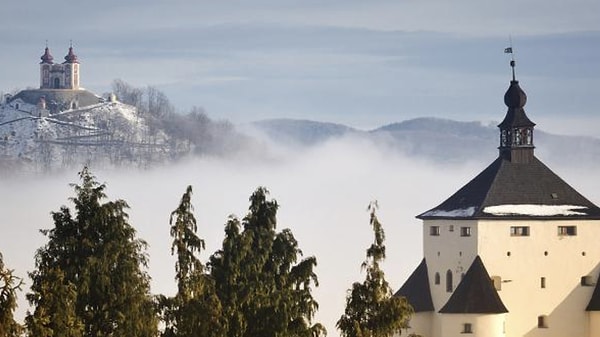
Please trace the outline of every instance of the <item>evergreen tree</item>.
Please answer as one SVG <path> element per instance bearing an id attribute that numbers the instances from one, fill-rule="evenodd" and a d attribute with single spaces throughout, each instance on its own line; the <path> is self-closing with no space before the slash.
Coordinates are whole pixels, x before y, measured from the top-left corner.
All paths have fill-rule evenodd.
<path id="1" fill-rule="evenodd" d="M 149 276 L 142 268 L 147 268 L 147 258 L 145 254 L 146 242 L 136 238 L 136 230 L 128 223 L 127 204 L 124 200 L 102 202 L 106 197 L 104 184 L 99 184 L 88 169 L 84 168 L 80 174 L 81 184 L 72 184 L 76 196 L 69 199 L 75 204 L 75 217 L 67 206 L 62 206 L 59 211 L 52 213 L 54 229 L 40 231 L 49 238 L 47 244 L 36 251 L 35 269 L 30 275 L 32 282 L 31 292 L 26 296 L 35 310 L 25 318 L 30 335 L 61 337 L 102 337 L 115 336 L 148 337 L 157 335 L 157 322 L 154 303 L 149 293 Z"/>
<path id="2" fill-rule="evenodd" d="M 21 290 L 22 283 L 21 279 L 13 275 L 13 270 L 5 268 L 2 254 L 0 252 L 0 337 L 14 337 L 19 336 L 22 328 L 14 319 L 14 311 L 17 306 L 17 291 Z"/>
<path id="3" fill-rule="evenodd" d="M 385 258 L 385 236 L 383 228 L 376 215 L 377 203 L 373 202 L 369 205 L 370 221 L 374 234 L 374 241 L 367 250 L 367 259 L 362 263 L 362 268 L 366 270 L 366 280 L 362 283 L 355 282 L 347 295 L 345 312 L 338 321 L 336 326 L 344 337 L 390 337 L 396 334 L 401 334 L 401 330 L 407 328 L 409 319 L 413 312 L 412 308 L 405 298 L 393 296 L 380 264 Z"/>
<path id="4" fill-rule="evenodd" d="M 214 284 L 210 276 L 205 273 L 203 265 L 196 255 L 200 253 L 205 247 L 204 240 L 197 236 L 197 225 L 191 202 L 192 187 L 188 186 L 177 209 L 171 213 L 170 222 L 170 234 L 173 239 L 171 253 L 177 255 L 176 270 L 176 276 L 178 291 L 175 297 L 169 298 L 159 295 L 159 305 L 165 325 L 163 337 L 192 337 L 196 336 L 213 337 L 222 336 L 223 330 L 221 323 L 221 304 L 215 293 Z"/>
<path id="5" fill-rule="evenodd" d="M 313 270 L 316 265 L 316 259 L 312 256 L 297 262 L 302 253 L 290 229 L 276 232 L 276 216 L 278 205 L 275 200 L 267 200 L 268 191 L 261 187 L 256 190 L 250 198 L 249 214 L 240 221 L 233 216 L 227 221 L 222 248 L 210 257 L 211 275 L 215 278 L 217 294 L 222 303 L 227 337 L 275 337 L 284 336 L 313 337 L 325 334 L 325 328 L 319 323 L 313 324 L 312 319 L 319 306 L 312 296 L 312 285 L 318 286 L 317 277 Z"/>

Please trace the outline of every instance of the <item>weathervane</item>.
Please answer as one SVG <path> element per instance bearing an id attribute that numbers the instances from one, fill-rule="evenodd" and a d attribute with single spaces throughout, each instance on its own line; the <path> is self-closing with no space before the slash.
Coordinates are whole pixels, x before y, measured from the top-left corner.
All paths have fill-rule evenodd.
<path id="1" fill-rule="evenodd" d="M 512 39 L 509 35 L 509 47 L 508 47 L 504 49 L 504 53 L 508 53 L 511 54 L 511 58 L 510 65 L 512 69 L 512 80 L 515 81 L 516 81 L 515 70 L 515 64 L 513 48 L 512 43 Z"/>

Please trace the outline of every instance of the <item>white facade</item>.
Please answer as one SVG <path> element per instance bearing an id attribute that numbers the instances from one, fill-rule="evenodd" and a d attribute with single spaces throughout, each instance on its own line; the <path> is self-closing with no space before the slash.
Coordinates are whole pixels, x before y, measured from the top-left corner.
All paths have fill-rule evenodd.
<path id="1" fill-rule="evenodd" d="M 42 61 L 40 64 L 40 89 L 57 89 L 78 90 L 80 87 L 80 78 L 79 63 L 76 56 L 73 52 L 73 47 L 71 46 L 65 58 L 65 62 L 58 64 L 53 62 L 53 58 L 48 48 L 46 47 L 44 55 L 41 57 Z"/>
<path id="2" fill-rule="evenodd" d="M 79 63 L 48 64 L 42 63 L 44 64 L 40 64 L 40 89 L 61 89 L 78 90 L 80 86 L 79 77 Z"/>
<path id="3" fill-rule="evenodd" d="M 600 269 L 600 220 L 424 220 L 423 225 L 423 244 L 434 308 L 438 311 L 448 300 L 452 293 L 448 291 L 448 270 L 452 275 L 452 291 L 456 287 L 476 256 L 480 256 L 496 286 L 499 295 L 509 312 L 503 329 L 489 329 L 504 332 L 503 336 L 600 336 L 600 322 L 589 320 L 598 313 L 587 313 L 585 309 L 592 295 Z M 427 337 L 453 336 L 450 332 L 460 330 L 457 322 L 469 323 L 468 315 L 451 314 L 451 323 L 441 324 L 447 314 L 436 313 L 432 314 L 431 331 L 417 331 L 417 325 L 413 326 L 415 332 Z M 568 226 L 574 226 L 575 230 L 568 235 L 563 229 Z M 545 327 L 538 327 L 540 316 L 544 316 Z M 456 325 L 451 331 L 448 324 Z M 478 336 L 485 336 L 479 332 L 473 332 Z M 590 334 L 592 328 L 597 332 Z"/>

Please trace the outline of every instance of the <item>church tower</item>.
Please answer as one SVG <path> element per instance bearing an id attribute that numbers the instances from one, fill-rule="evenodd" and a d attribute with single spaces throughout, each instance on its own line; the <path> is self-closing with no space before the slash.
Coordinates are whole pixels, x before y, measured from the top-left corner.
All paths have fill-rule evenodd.
<path id="1" fill-rule="evenodd" d="M 73 51 L 73 47 L 72 45 L 69 47 L 68 54 L 64 57 L 65 61 L 63 63 L 65 74 L 64 83 L 65 89 L 79 90 L 79 62 L 76 56 Z"/>
<path id="2" fill-rule="evenodd" d="M 50 79 L 51 79 L 50 74 L 52 67 L 54 63 L 53 61 L 53 57 L 50 53 L 48 46 L 46 44 L 45 53 L 41 56 L 40 71 L 40 89 L 44 89 L 51 88 Z"/>
<path id="3" fill-rule="evenodd" d="M 423 223 L 423 241 L 424 259 L 396 294 L 407 298 L 415 310 L 408 333 L 415 333 L 427 337 L 463 337 L 467 334 L 480 337 L 562 336 L 579 337 L 600 337 L 600 244 L 600 208 L 581 195 L 539 160 L 534 153 L 534 124 L 527 116 L 524 109 L 527 97 L 515 77 L 515 61 L 511 60 L 513 77 L 503 99 L 508 109 L 500 127 L 499 157 L 473 179 L 439 205 L 417 216 Z"/>

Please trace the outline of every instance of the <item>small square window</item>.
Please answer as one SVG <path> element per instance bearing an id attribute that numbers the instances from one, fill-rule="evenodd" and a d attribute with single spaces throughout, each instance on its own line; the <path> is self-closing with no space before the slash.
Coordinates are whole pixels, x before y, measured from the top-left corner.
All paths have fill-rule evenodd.
<path id="1" fill-rule="evenodd" d="M 468 334 L 472 334 L 473 333 L 472 324 L 470 323 L 464 323 L 463 325 L 463 329 L 462 333 Z"/>
<path id="2" fill-rule="evenodd" d="M 497 291 L 500 291 L 501 289 L 502 280 L 500 276 L 491 276 L 491 280 L 492 284 Z"/>
<path id="3" fill-rule="evenodd" d="M 510 229 L 510 235 L 513 236 L 529 236 L 530 234 L 530 230 L 529 226 L 511 226 Z"/>
<path id="4" fill-rule="evenodd" d="M 577 234 L 577 227 L 575 226 L 558 226 L 558 235 L 561 236 L 576 236 Z"/>
<path id="5" fill-rule="evenodd" d="M 547 320 L 547 316 L 545 315 L 541 315 L 539 316 L 538 317 L 538 328 L 548 328 Z"/>
<path id="6" fill-rule="evenodd" d="M 593 281 L 593 277 L 589 275 L 581 277 L 581 285 L 584 286 L 593 286 L 596 284 Z"/>
<path id="7" fill-rule="evenodd" d="M 466 237 L 471 236 L 471 228 L 469 227 L 461 227 L 460 230 L 461 230 L 460 232 L 461 236 Z"/>
<path id="8" fill-rule="evenodd" d="M 433 236 L 439 236 L 440 234 L 440 227 L 438 226 L 431 226 L 430 229 L 430 235 Z"/>

